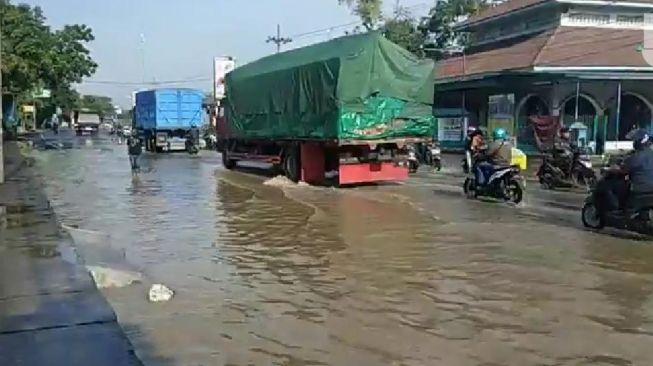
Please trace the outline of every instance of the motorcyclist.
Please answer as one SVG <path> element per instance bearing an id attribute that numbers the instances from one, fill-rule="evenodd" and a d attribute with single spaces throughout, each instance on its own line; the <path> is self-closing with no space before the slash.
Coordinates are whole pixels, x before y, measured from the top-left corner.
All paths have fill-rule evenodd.
<path id="1" fill-rule="evenodd" d="M 496 128 L 492 134 L 493 141 L 489 145 L 479 156 L 478 162 L 476 165 L 477 184 L 481 185 L 485 183 L 485 177 L 497 167 L 501 167 L 510 166 L 512 159 L 512 144 L 509 140 L 507 131 L 503 128 Z"/>
<path id="2" fill-rule="evenodd" d="M 562 126 L 559 131 L 558 135 L 554 141 L 554 151 L 558 153 L 568 155 L 572 153 L 575 147 L 571 141 L 570 130 L 567 126 Z"/>
<path id="3" fill-rule="evenodd" d="M 564 172 L 566 176 L 570 175 L 573 165 L 573 159 L 576 148 L 571 141 L 570 132 L 569 128 L 563 125 L 559 130 L 557 135 L 554 139 L 552 148 L 550 152 L 553 164 Z"/>
<path id="4" fill-rule="evenodd" d="M 480 152 L 484 143 L 484 139 L 483 132 L 479 129 L 473 126 L 469 126 L 467 130 L 467 134 L 465 140 L 465 155 L 464 168 L 466 172 L 468 172 L 469 166 L 473 164 L 473 161 L 476 154 Z"/>
<path id="5" fill-rule="evenodd" d="M 483 144 L 483 132 L 479 129 L 471 125 L 467 130 L 467 134 L 465 140 L 465 150 L 468 151 L 477 152 Z"/>
<path id="6" fill-rule="evenodd" d="M 635 195 L 645 193 L 653 193 L 653 150 L 650 148 L 652 140 L 647 131 L 640 129 L 630 134 L 633 142 L 634 153 L 624 160 L 623 164 L 610 167 L 608 172 L 618 176 L 616 179 L 602 179 L 597 188 L 598 193 L 604 201 L 602 205 L 604 210 L 616 210 L 620 208 L 626 208 L 629 194 L 630 191 Z"/>
<path id="7" fill-rule="evenodd" d="M 55 113 L 52 117 L 51 122 L 51 127 L 54 133 L 57 134 L 59 133 L 59 120 L 57 115 Z"/>
<path id="8" fill-rule="evenodd" d="M 193 124 L 188 132 L 187 137 L 191 141 L 193 145 L 197 145 L 199 143 L 200 133 L 200 132 L 196 125 Z"/>

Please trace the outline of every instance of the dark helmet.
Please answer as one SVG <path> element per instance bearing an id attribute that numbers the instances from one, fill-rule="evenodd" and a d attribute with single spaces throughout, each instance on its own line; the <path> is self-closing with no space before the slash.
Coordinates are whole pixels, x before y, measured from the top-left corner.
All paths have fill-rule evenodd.
<path id="1" fill-rule="evenodd" d="M 569 127 L 565 126 L 561 126 L 559 132 L 560 134 L 569 133 L 570 131 Z"/>
<path id="2" fill-rule="evenodd" d="M 641 150 L 649 146 L 651 142 L 650 137 L 647 131 L 643 129 L 639 129 L 634 131 L 631 135 L 631 139 L 633 143 L 633 146 L 635 150 Z"/>

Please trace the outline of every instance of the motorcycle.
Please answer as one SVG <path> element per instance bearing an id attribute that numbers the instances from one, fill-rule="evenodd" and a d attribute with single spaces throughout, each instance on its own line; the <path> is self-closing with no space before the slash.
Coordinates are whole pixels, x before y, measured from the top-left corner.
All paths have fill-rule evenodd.
<path id="1" fill-rule="evenodd" d="M 597 230 L 609 227 L 630 231 L 646 235 L 653 235 L 653 193 L 635 194 L 630 198 L 628 206 L 625 210 L 621 209 L 606 212 L 600 208 L 599 199 L 594 189 L 585 200 L 581 213 L 582 222 L 585 227 Z M 604 173 L 603 179 L 611 179 L 610 174 Z"/>
<path id="2" fill-rule="evenodd" d="M 189 138 L 188 137 L 185 141 L 185 147 L 187 152 L 192 155 L 195 155 L 199 153 L 199 149 L 193 140 Z"/>
<path id="3" fill-rule="evenodd" d="M 575 150 L 571 158 L 571 169 L 569 169 L 568 160 L 564 159 L 555 159 L 552 155 L 546 154 L 537 174 L 540 183 L 544 188 L 551 189 L 562 187 L 583 186 L 590 188 L 594 186 L 596 182 L 596 176 L 592 167 L 592 163 L 588 155 L 580 150 Z"/>
<path id="4" fill-rule="evenodd" d="M 425 158 L 425 163 L 439 171 L 442 169 L 442 162 L 441 151 L 440 147 L 436 144 L 430 144 L 426 147 Z"/>
<path id="5" fill-rule="evenodd" d="M 492 172 L 489 178 L 487 178 L 486 183 L 481 185 L 477 181 L 472 171 L 466 179 L 463 186 L 464 193 L 469 198 L 476 198 L 480 196 L 496 198 L 519 205 L 523 198 L 525 187 L 524 179 L 521 175 L 519 166 L 507 166 L 505 167 L 496 167 Z"/>
<path id="6" fill-rule="evenodd" d="M 416 173 L 419 167 L 419 161 L 417 156 L 416 147 L 413 145 L 408 145 L 408 165 L 409 173 Z"/>
<path id="7" fill-rule="evenodd" d="M 211 150 L 215 150 L 217 147 L 217 137 L 213 134 L 206 134 L 204 137 L 204 139 L 206 143 L 206 149 Z"/>

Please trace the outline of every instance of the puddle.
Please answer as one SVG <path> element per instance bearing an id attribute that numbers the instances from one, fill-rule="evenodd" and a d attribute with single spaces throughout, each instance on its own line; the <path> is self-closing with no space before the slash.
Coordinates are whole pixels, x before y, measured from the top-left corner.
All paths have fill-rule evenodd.
<path id="1" fill-rule="evenodd" d="M 98 288 L 116 288 L 128 286 L 143 281 L 143 274 L 127 261 L 125 248 L 116 247 L 110 234 L 97 231 L 83 229 L 65 225 L 61 226 L 70 234 L 76 254 L 80 263 L 86 266 L 93 278 Z"/>

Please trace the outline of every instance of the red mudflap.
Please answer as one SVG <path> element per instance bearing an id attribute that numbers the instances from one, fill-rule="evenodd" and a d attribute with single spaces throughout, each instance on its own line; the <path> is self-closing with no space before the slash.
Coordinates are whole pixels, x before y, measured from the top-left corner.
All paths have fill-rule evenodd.
<path id="1" fill-rule="evenodd" d="M 303 142 L 301 145 L 301 180 L 310 184 L 318 185 L 324 183 L 325 173 L 325 163 L 324 148 L 322 144 L 311 142 Z"/>
<path id="2" fill-rule="evenodd" d="M 339 170 L 339 183 L 342 185 L 362 183 L 388 181 L 402 181 L 408 179 L 408 168 L 403 166 L 398 166 L 391 162 L 378 162 L 374 163 L 365 163 L 340 165 Z"/>

